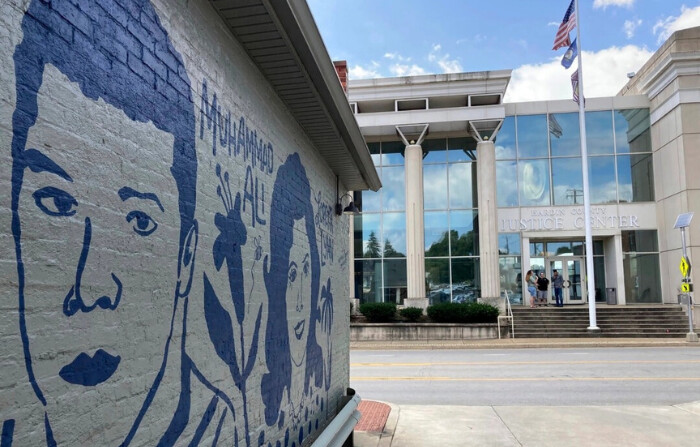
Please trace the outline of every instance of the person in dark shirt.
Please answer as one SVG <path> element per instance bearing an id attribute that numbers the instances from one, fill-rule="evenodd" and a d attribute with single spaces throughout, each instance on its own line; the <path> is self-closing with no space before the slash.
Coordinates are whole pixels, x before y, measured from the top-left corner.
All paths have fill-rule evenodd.
<path id="1" fill-rule="evenodd" d="M 564 280 L 562 276 L 558 274 L 557 269 L 553 270 L 553 275 L 551 280 L 555 298 L 556 304 L 554 304 L 558 307 L 563 307 L 562 289 Z"/>
<path id="2" fill-rule="evenodd" d="M 545 306 L 547 305 L 547 293 L 550 280 L 545 277 L 545 272 L 540 272 L 537 281 L 537 304 Z"/>

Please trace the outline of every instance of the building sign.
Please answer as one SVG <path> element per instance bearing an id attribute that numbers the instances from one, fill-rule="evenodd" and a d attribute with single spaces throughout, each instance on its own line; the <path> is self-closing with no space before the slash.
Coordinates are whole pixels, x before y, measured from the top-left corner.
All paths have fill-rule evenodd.
<path id="1" fill-rule="evenodd" d="M 566 207 L 564 208 L 522 208 L 520 217 L 499 218 L 499 232 L 537 231 L 584 230 L 584 207 Z M 634 214 L 619 214 L 607 207 L 591 207 L 591 229 L 632 229 L 640 227 L 638 215 Z"/>

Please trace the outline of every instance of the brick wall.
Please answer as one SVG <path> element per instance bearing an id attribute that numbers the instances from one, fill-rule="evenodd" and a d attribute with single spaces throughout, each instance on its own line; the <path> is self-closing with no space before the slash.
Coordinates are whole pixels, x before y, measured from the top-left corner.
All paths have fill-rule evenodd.
<path id="1" fill-rule="evenodd" d="M 348 237 L 348 218 L 334 216 L 335 176 L 206 0 L 172 0 L 11 0 L 0 5 L 0 183 L 8 193 L 0 195 L 0 399 L 3 445 L 185 445 L 298 446 L 312 438 L 332 418 L 348 382 Z"/>

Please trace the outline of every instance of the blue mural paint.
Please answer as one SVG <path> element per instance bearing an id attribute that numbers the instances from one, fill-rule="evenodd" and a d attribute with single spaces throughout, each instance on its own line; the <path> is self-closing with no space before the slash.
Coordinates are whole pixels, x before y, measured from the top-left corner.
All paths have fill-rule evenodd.
<path id="1" fill-rule="evenodd" d="M 230 295 L 232 301 L 239 330 L 239 340 L 242 352 L 238 354 L 235 349 L 233 320 L 222 304 L 206 273 L 203 274 L 204 288 L 204 313 L 210 339 L 220 359 L 228 366 L 231 376 L 242 395 L 245 436 L 246 446 L 250 446 L 247 403 L 247 381 L 253 370 L 258 350 L 258 340 L 262 316 L 262 305 L 259 306 L 249 352 L 245 355 L 244 321 L 246 316 L 243 271 L 243 262 L 241 247 L 247 243 L 247 229 L 241 218 L 241 195 L 237 193 L 234 200 L 230 185 L 228 172 L 222 172 L 221 166 L 217 164 L 216 172 L 219 182 L 217 193 L 223 204 L 226 214 L 216 213 L 214 221 L 219 233 L 213 245 L 212 253 L 215 267 L 218 271 L 226 264 Z"/>
<path id="2" fill-rule="evenodd" d="M 274 148 L 271 142 L 264 141 L 262 137 L 258 138 L 258 130 L 247 127 L 245 117 L 241 116 L 237 124 L 231 117 L 232 115 L 230 110 L 223 112 L 216 93 L 213 93 L 211 103 L 209 101 L 207 82 L 205 78 L 202 82 L 202 91 L 200 99 L 200 127 L 199 136 L 200 140 L 204 139 L 205 129 L 211 131 L 212 141 L 212 154 L 217 156 L 217 147 L 226 148 L 228 156 L 238 156 L 242 154 L 245 162 L 250 163 L 253 169 L 259 169 L 261 173 L 272 174 L 274 169 Z"/>
<path id="3" fill-rule="evenodd" d="M 100 100 L 120 110 L 134 122 L 151 123 L 158 129 L 174 136 L 171 172 L 176 185 L 180 228 L 178 258 L 171 261 L 177 265 L 177 278 L 173 278 L 173 307 L 167 339 L 157 340 L 163 347 L 161 364 L 122 445 L 130 444 L 153 400 L 164 376 L 178 306 L 186 306 L 191 283 L 197 239 L 197 226 L 195 221 L 197 161 L 195 150 L 195 123 L 190 84 L 181 56 L 174 48 L 151 3 L 146 0 L 114 0 L 123 10 L 95 0 L 79 0 L 78 7 L 92 12 L 88 15 L 59 13 L 74 7 L 70 0 L 30 1 L 21 25 L 23 37 L 14 54 L 17 99 L 12 118 L 12 188 L 11 193 L 12 227 L 18 274 L 18 315 L 25 365 L 30 383 L 40 403 L 46 407 L 47 401 L 33 366 L 34 353 L 25 311 L 27 307 L 25 289 L 32 279 L 27 277 L 22 254 L 29 242 L 23 241 L 20 199 L 25 171 L 52 173 L 71 183 L 74 179 L 64 169 L 36 148 L 27 147 L 27 136 L 39 117 L 37 94 L 43 81 L 45 67 L 50 64 L 79 87 L 83 96 L 94 101 Z M 92 222 L 89 216 L 85 218 L 83 242 L 78 263 L 69 267 L 75 270 L 75 280 L 62 303 L 55 303 L 62 319 L 76 315 L 117 309 L 122 295 L 132 297 L 115 274 L 111 274 L 114 285 L 113 295 L 97 297 L 92 305 L 86 305 L 80 286 L 92 239 Z M 93 358 L 84 352 L 62 369 L 60 376 L 69 384 L 98 387 L 119 367 L 128 367 L 123 358 L 99 349 Z M 173 445 L 192 416 L 189 412 L 189 379 L 196 369 L 185 353 L 185 338 L 183 334 L 181 346 L 172 348 L 180 350 L 181 394 L 170 428 L 161 441 L 160 445 Z M 58 219 L 73 215 L 81 205 L 63 189 L 48 186 L 33 193 L 35 205 L 44 212 L 46 219 Z M 145 63 L 127 65 L 125 46 L 130 57 L 155 51 L 178 76 L 168 76 L 167 82 L 142 69 Z M 149 215 L 133 211 L 125 216 L 137 234 L 146 237 L 156 230 Z M 135 198 L 156 201 L 163 212 L 159 199 L 122 184 L 118 193 L 123 202 Z M 129 29 L 122 25 L 120 15 L 125 9 L 142 16 L 141 22 L 129 23 Z M 50 420 L 53 416 L 47 411 L 45 415 L 46 445 L 56 445 Z M 7 421 L 3 426 L 3 446 L 11 429 Z M 143 42 L 153 46 L 143 50 Z M 234 411 L 229 400 L 225 405 Z M 205 378 L 195 374 L 200 381 Z"/>
<path id="4" fill-rule="evenodd" d="M 85 353 L 81 353 L 69 364 L 64 366 L 59 373 L 60 377 L 68 383 L 85 386 L 94 386 L 105 381 L 111 377 L 116 370 L 121 360 L 121 356 L 113 356 L 99 348 L 93 357 Z"/>
<path id="5" fill-rule="evenodd" d="M 76 270 L 76 275 L 74 284 L 63 301 L 63 313 L 69 317 L 80 311 L 86 313 L 93 311 L 98 307 L 105 310 L 115 310 L 120 303 L 122 292 L 122 284 L 118 277 L 111 272 L 111 276 L 116 286 L 116 291 L 114 297 L 102 296 L 96 299 L 93 305 L 86 307 L 81 294 L 81 284 L 85 266 L 89 252 L 92 233 L 92 227 L 90 218 L 86 216 L 82 248 Z"/>
<path id="6" fill-rule="evenodd" d="M 259 183 L 257 176 L 253 181 L 252 166 L 247 166 L 246 171 L 244 192 L 243 211 L 245 211 L 246 202 L 250 202 L 251 208 L 252 220 L 251 224 L 254 228 L 256 224 L 265 225 L 266 221 L 260 216 L 260 211 L 261 207 L 264 215 L 265 193 L 264 183 Z M 258 190 L 262 191 L 260 195 Z"/>
<path id="7" fill-rule="evenodd" d="M 3 422 L 2 431 L 0 438 L 0 447 L 10 447 L 12 446 L 14 430 L 15 423 L 15 419 L 10 419 Z"/>
<path id="8" fill-rule="evenodd" d="M 311 386 L 321 388 L 323 381 L 323 358 L 322 351 L 316 340 L 316 323 L 322 319 L 318 305 L 320 282 L 320 263 L 309 179 L 298 154 L 294 153 L 288 156 L 283 165 L 279 167 L 273 189 L 270 210 L 270 255 L 264 258 L 264 279 L 268 297 L 268 314 L 276 316 L 275 321 L 268 321 L 265 339 L 265 350 L 268 373 L 263 376 L 261 386 L 262 399 L 265 406 L 265 420 L 268 426 L 281 426 L 285 419 L 284 407 L 297 408 L 301 403 L 292 401 L 291 392 L 293 368 L 301 368 L 304 384 L 302 399 L 310 398 Z M 289 287 L 294 287 L 297 280 L 310 275 L 309 289 L 301 296 L 308 303 L 297 303 L 296 310 L 300 312 L 306 306 L 308 317 L 295 324 L 288 312 L 290 308 L 288 300 L 297 300 L 295 296 L 288 296 Z M 301 219 L 305 220 L 304 236 L 308 242 L 309 254 L 300 254 L 309 262 L 302 267 L 292 258 L 292 247 L 295 243 L 294 223 Z M 305 336 L 306 340 L 301 365 L 296 365 L 298 354 L 291 349 L 290 332 L 298 342 Z M 298 418 L 302 415 L 290 415 L 286 425 L 298 425 Z M 289 433 L 287 428 L 284 445 L 288 445 Z M 294 326 L 294 332 L 290 331 L 290 324 Z M 283 405 L 285 393 L 287 398 Z"/>

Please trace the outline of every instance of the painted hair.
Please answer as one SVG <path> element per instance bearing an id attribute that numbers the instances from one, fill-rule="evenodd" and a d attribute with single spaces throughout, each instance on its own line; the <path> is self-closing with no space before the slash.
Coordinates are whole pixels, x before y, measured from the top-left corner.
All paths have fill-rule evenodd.
<path id="1" fill-rule="evenodd" d="M 37 95 L 43 80 L 44 68 L 50 63 L 71 81 L 77 83 L 84 96 L 96 101 L 100 99 L 122 111 L 132 120 L 140 122 L 152 122 L 156 128 L 174 135 L 173 159 L 171 171 L 178 188 L 180 221 L 179 254 L 182 259 L 187 234 L 194 224 L 197 164 L 195 148 L 195 118 L 189 80 L 180 54 L 175 50 L 152 5 L 148 0 L 131 0 L 125 9 L 114 8 L 95 0 L 80 0 L 79 8 L 94 21 L 81 22 L 77 15 L 71 25 L 57 10 L 62 6 L 75 8 L 69 0 L 32 0 L 22 20 L 23 41 L 15 48 L 16 104 L 12 119 L 13 128 L 12 145 L 12 228 L 17 258 L 20 326 L 28 375 L 37 396 L 45 405 L 45 399 L 37 384 L 32 370 L 24 317 L 24 268 L 21 255 L 21 229 L 18 206 L 26 163 L 24 155 L 29 129 L 36 123 L 38 115 Z M 143 63 L 148 58 L 153 70 Z M 128 19 L 130 32 L 123 25 Z"/>
<path id="2" fill-rule="evenodd" d="M 270 246 L 269 267 L 267 255 L 264 261 L 264 279 L 268 297 L 268 318 L 265 341 L 266 360 L 268 371 L 262 378 L 262 396 L 265 407 L 265 419 L 268 426 L 272 426 L 278 420 L 284 389 L 291 387 L 291 364 L 287 314 L 287 276 L 293 239 L 294 221 L 305 218 L 306 225 L 306 234 L 309 240 L 311 264 L 311 304 L 305 362 L 304 394 L 307 394 L 312 375 L 315 387 L 321 387 L 323 376 L 323 361 L 321 349 L 316 340 L 316 325 L 320 318 L 318 306 L 320 277 L 320 262 L 316 238 L 314 218 L 309 181 L 298 154 L 294 153 L 288 156 L 284 164 L 278 169 L 271 200 L 270 221 Z"/>

